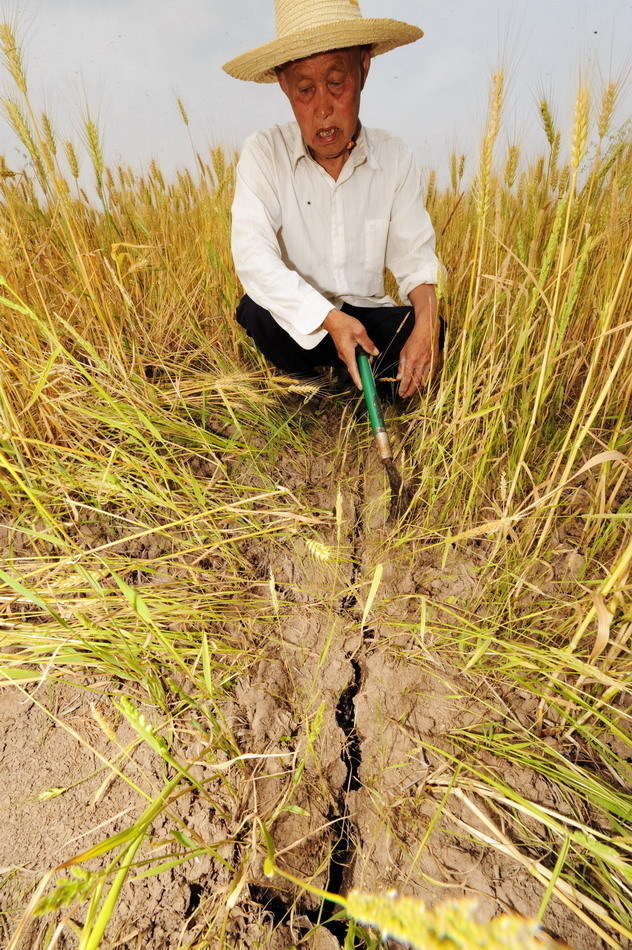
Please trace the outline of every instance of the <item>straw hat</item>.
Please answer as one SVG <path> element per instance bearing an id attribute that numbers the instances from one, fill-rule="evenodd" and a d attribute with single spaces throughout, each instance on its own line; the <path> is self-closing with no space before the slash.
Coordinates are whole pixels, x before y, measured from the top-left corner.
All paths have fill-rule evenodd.
<path id="1" fill-rule="evenodd" d="M 277 79 L 275 68 L 289 62 L 331 50 L 354 46 L 371 45 L 371 55 L 377 55 L 419 39 L 423 34 L 419 28 L 397 20 L 385 18 L 364 18 L 361 13 L 358 0 L 275 0 L 277 38 L 271 42 L 246 52 L 226 63 L 222 68 L 235 78 L 259 82 L 273 82 Z"/>

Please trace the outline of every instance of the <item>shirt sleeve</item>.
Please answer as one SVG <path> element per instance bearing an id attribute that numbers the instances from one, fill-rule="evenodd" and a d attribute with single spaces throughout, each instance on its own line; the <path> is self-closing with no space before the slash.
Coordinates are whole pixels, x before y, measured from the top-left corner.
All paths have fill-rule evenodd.
<path id="1" fill-rule="evenodd" d="M 420 284 L 437 284 L 439 263 L 435 251 L 435 234 L 428 213 L 423 204 L 421 175 L 410 150 L 401 141 L 398 165 L 398 182 L 394 197 L 388 232 L 386 251 L 386 265 L 392 272 L 397 282 L 401 298 L 408 299 L 408 293 Z"/>
<path id="2" fill-rule="evenodd" d="M 247 293 L 255 302 L 269 311 L 282 326 L 295 328 L 302 336 L 314 335 L 301 341 L 304 348 L 315 346 L 326 332 L 317 333 L 333 304 L 312 287 L 295 271 L 288 268 L 282 258 L 277 235 L 281 228 L 282 216 L 278 193 L 275 183 L 276 173 L 270 154 L 271 145 L 260 135 L 251 137 L 245 144 L 237 166 L 235 193 L 232 208 L 232 253 L 237 273 Z"/>

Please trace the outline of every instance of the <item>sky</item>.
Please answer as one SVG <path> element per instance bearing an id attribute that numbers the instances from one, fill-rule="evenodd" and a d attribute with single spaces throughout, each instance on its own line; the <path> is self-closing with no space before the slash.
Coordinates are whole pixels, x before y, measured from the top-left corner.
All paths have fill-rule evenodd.
<path id="1" fill-rule="evenodd" d="M 192 144 L 201 151 L 216 144 L 238 149 L 246 136 L 262 127 L 292 119 L 288 103 L 277 85 L 237 81 L 223 72 L 220 66 L 232 57 L 274 38 L 274 0 L 0 0 L 3 18 L 17 24 L 33 103 L 49 113 L 61 139 L 80 141 L 81 117 L 87 107 L 99 123 L 107 164 L 123 163 L 142 170 L 154 158 L 167 174 L 193 164 Z M 472 169 L 484 126 L 491 73 L 501 65 L 509 82 L 499 150 L 514 142 L 527 154 L 540 154 L 546 144 L 538 117 L 538 101 L 546 95 L 561 130 L 570 136 L 575 95 L 581 76 L 588 82 L 597 101 L 604 81 L 629 76 L 632 63 L 632 0 L 360 0 L 364 16 L 387 16 L 421 26 L 425 35 L 420 41 L 375 58 L 363 96 L 361 116 L 365 126 L 380 126 L 406 138 L 422 167 L 446 172 L 451 151 L 467 154 Z M 0 118 L 0 150 L 10 167 L 20 166 L 21 147 Z M 632 91 L 628 80 L 615 117 L 619 125 L 632 116 Z M 182 98 L 191 123 L 186 130 L 175 97 Z M 0 84 L 4 94 L 12 88 L 7 77 Z"/>

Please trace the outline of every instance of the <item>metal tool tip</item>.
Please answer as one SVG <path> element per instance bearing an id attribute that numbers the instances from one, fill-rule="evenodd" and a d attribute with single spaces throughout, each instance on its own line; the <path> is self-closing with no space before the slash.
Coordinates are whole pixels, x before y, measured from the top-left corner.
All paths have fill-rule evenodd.
<path id="1" fill-rule="evenodd" d="M 410 503 L 410 495 L 402 480 L 401 476 L 398 469 L 392 461 L 385 460 L 384 463 L 390 486 L 391 494 L 391 499 L 388 520 L 393 521 L 407 508 Z"/>

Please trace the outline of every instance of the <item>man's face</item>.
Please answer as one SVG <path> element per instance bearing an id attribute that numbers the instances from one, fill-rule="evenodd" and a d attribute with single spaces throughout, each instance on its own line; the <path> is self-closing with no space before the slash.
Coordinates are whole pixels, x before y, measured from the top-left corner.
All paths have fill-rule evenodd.
<path id="1" fill-rule="evenodd" d="M 353 139 L 358 123 L 361 91 L 370 67 L 370 55 L 368 51 L 352 48 L 318 54 L 289 64 L 279 73 L 279 83 L 288 98 L 305 142 L 317 162 L 327 169 L 345 159 L 348 142 Z"/>

